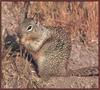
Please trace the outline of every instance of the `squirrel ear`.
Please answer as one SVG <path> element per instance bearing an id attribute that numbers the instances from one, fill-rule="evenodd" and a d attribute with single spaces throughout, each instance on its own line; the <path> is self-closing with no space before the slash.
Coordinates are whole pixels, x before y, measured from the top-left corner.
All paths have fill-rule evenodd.
<path id="1" fill-rule="evenodd" d="M 39 24 L 39 18 L 37 13 L 35 13 L 33 17 L 33 19 L 35 23 L 35 24 Z"/>
<path id="2" fill-rule="evenodd" d="M 40 22 L 38 20 L 37 25 L 38 26 L 40 26 Z"/>
<path id="3" fill-rule="evenodd" d="M 38 22 L 38 21 L 34 19 L 34 23 L 37 24 Z"/>
<path id="4" fill-rule="evenodd" d="M 23 22 L 26 17 L 27 19 L 28 9 L 30 4 L 29 0 L 28 2 L 25 2 L 23 7 L 21 11 L 20 12 L 21 16 L 20 14 L 20 23 L 22 23 Z"/>

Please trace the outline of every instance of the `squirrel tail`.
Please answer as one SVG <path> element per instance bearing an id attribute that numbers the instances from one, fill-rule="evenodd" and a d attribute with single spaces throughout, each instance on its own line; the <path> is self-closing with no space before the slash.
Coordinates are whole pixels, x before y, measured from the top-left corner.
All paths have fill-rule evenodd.
<path id="1" fill-rule="evenodd" d="M 66 76 L 77 76 L 81 77 L 88 76 L 99 76 L 99 68 L 97 67 L 87 67 L 83 68 L 75 70 L 71 70 L 66 73 Z"/>

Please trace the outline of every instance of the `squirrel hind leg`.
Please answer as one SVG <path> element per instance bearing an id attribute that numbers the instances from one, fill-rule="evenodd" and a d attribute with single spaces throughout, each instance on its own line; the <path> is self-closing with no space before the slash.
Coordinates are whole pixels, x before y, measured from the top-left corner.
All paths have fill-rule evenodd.
<path id="1" fill-rule="evenodd" d="M 40 77 L 43 81 L 48 81 L 51 77 L 48 73 L 47 75 L 45 74 L 38 73 Z"/>
<path id="2" fill-rule="evenodd" d="M 50 76 L 41 76 L 41 79 L 44 81 L 48 81 L 50 78 Z"/>

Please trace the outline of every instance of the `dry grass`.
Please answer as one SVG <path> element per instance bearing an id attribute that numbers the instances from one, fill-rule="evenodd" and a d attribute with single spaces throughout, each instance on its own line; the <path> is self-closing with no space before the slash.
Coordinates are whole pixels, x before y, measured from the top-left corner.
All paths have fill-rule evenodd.
<path id="1" fill-rule="evenodd" d="M 15 57 L 12 56 L 14 55 L 9 55 L 10 51 L 11 53 L 11 48 L 10 48 L 6 50 L 3 50 L 7 52 L 3 53 L 5 55 L 2 55 L 2 68 L 1 66 L 3 76 L 2 81 L 2 88 L 38 88 L 40 87 L 38 83 L 39 78 L 37 76 L 33 68 L 32 69 L 32 64 L 26 60 L 21 56 L 18 55 L 21 53 L 16 53 L 17 56 Z"/>

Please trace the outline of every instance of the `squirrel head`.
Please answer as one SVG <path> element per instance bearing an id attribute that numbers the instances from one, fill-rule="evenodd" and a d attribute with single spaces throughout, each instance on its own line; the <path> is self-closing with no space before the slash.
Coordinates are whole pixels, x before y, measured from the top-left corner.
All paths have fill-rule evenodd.
<path id="1" fill-rule="evenodd" d="M 32 41 L 36 39 L 40 36 L 41 36 L 41 30 L 39 29 L 40 25 L 38 21 L 37 23 L 34 19 L 30 18 L 25 18 L 27 19 L 24 19 L 22 23 L 21 23 L 19 27 L 20 31 L 19 29 L 20 32 L 18 32 L 18 36 L 19 36 L 21 40 L 27 41 L 32 40 Z"/>
<path id="2" fill-rule="evenodd" d="M 29 3 L 26 3 L 25 2 L 24 7 L 21 11 L 21 16 L 20 14 L 21 17 L 19 21 L 20 21 L 19 24 L 19 28 L 17 34 L 17 35 L 20 39 L 19 43 L 20 41 L 20 43 L 25 45 L 25 43 L 27 47 L 28 45 L 28 43 L 32 43 L 33 41 L 38 40 L 38 38 L 42 37 L 45 31 L 43 27 L 42 29 L 42 24 L 41 26 L 38 20 L 36 15 L 35 14 L 33 18 L 31 18 L 27 16 L 28 12 Z"/>

